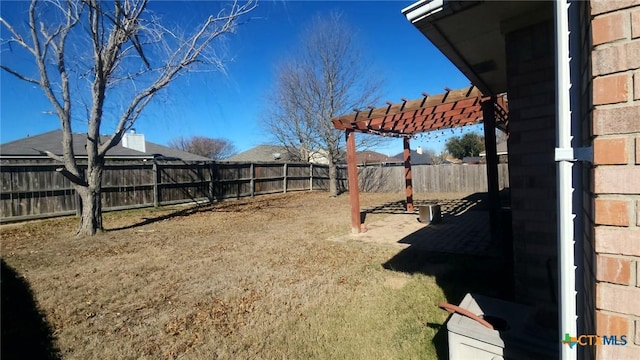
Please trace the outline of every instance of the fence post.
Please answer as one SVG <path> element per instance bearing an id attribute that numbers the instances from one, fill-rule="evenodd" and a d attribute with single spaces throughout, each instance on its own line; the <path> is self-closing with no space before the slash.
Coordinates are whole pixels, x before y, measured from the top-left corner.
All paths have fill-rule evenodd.
<path id="1" fill-rule="evenodd" d="M 159 178 L 159 169 L 157 163 L 154 158 L 152 169 L 154 173 L 153 194 L 153 205 L 154 207 L 158 207 L 160 202 L 159 195 L 159 190 L 158 186 Z"/>
<path id="2" fill-rule="evenodd" d="M 309 168 L 310 173 L 309 176 L 309 190 L 312 191 L 313 191 L 313 163 L 310 163 Z"/>
<path id="3" fill-rule="evenodd" d="M 251 162 L 250 167 L 250 196 L 253 197 L 255 196 L 255 167 L 253 162 Z"/>
<path id="4" fill-rule="evenodd" d="M 284 163 L 283 168 L 283 192 L 286 193 L 287 191 L 287 180 L 288 182 L 287 176 L 288 168 L 287 163 Z"/>
<path id="5" fill-rule="evenodd" d="M 213 170 L 214 162 L 210 162 L 209 165 L 209 187 L 208 189 L 209 201 L 211 204 L 214 200 L 214 172 Z"/>

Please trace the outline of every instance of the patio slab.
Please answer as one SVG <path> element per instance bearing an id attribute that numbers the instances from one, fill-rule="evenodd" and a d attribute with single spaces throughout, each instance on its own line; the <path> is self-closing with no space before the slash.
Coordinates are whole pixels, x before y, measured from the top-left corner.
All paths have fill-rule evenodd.
<path id="1" fill-rule="evenodd" d="M 489 214 L 485 209 L 481 200 L 458 199 L 460 200 L 433 200 L 418 202 L 416 208 L 423 203 L 437 203 L 441 205 L 442 213 L 442 223 L 425 225 L 419 222 L 417 212 L 409 213 L 402 211 L 402 204 L 394 203 L 366 210 L 362 213 L 387 213 L 391 214 L 382 220 L 366 224 L 367 232 L 349 235 L 353 239 L 371 243 L 388 244 L 404 248 L 411 247 L 415 250 L 496 257 L 500 256 L 500 245 L 491 241 L 489 229 Z"/>

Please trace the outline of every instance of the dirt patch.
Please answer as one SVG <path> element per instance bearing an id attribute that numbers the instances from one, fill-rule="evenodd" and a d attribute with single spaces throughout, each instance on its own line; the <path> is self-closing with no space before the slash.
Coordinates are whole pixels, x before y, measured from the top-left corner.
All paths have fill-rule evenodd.
<path id="1" fill-rule="evenodd" d="M 389 288 L 397 290 L 397 289 L 401 289 L 408 283 L 410 279 L 409 278 L 405 276 L 395 275 L 387 275 L 384 282 L 384 285 Z"/>

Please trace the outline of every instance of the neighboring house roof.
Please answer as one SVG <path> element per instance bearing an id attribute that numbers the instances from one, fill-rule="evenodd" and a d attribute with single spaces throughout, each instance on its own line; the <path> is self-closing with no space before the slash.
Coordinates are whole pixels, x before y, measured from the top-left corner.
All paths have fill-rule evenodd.
<path id="1" fill-rule="evenodd" d="M 411 155 L 410 161 L 412 165 L 430 165 L 432 164 L 432 160 L 428 152 L 424 152 L 420 154 L 415 150 L 411 150 L 411 152 L 410 157 Z M 403 159 L 403 153 L 399 153 L 394 156 L 395 157 L 401 159 Z"/>
<path id="2" fill-rule="evenodd" d="M 445 161 L 446 164 L 458 164 L 462 163 L 462 160 L 458 159 L 453 156 L 449 154 L 447 154 Z"/>
<path id="3" fill-rule="evenodd" d="M 62 142 L 62 130 L 57 130 L 29 137 L 2 144 L 0 146 L 0 156 L 5 157 L 47 157 L 39 151 L 49 151 L 57 155 L 63 155 Z M 144 140 L 145 146 L 144 152 L 124 147 L 121 142 L 113 148 L 108 151 L 106 157 L 112 159 L 116 158 L 127 159 L 148 159 L 160 156 L 167 158 L 173 158 L 185 161 L 209 161 L 213 159 L 149 142 Z M 73 142 L 74 152 L 77 157 L 86 157 L 87 153 L 85 148 L 86 140 L 86 134 L 81 134 L 73 133 Z M 106 136 L 101 136 L 101 143 L 106 141 L 110 138 Z"/>
<path id="4" fill-rule="evenodd" d="M 497 155 L 507 155 L 508 153 L 508 149 L 506 140 L 502 142 L 496 144 L 497 150 Z M 486 151 L 482 151 L 479 155 L 481 157 L 485 157 L 486 155 Z"/>
<path id="5" fill-rule="evenodd" d="M 467 156 L 462 159 L 462 164 L 479 164 L 483 162 L 484 160 L 483 158 L 478 156 L 476 157 L 471 156 Z"/>
<path id="6" fill-rule="evenodd" d="M 395 156 L 393 157 L 389 156 L 373 151 L 360 151 L 362 152 L 357 152 L 356 156 L 358 164 L 381 163 L 399 163 L 403 162 L 402 157 Z"/>
<path id="7" fill-rule="evenodd" d="M 284 161 L 297 161 L 299 160 L 290 154 L 286 147 L 277 145 L 260 145 L 227 158 L 223 161 L 242 162 L 261 162 Z"/>

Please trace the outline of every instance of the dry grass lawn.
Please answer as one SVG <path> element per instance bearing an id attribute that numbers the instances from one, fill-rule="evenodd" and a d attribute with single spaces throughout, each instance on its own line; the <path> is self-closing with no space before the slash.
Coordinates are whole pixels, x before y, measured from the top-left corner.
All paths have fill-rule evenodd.
<path id="1" fill-rule="evenodd" d="M 77 238 L 72 235 L 76 225 L 75 217 L 1 226 L 2 258 L 30 287 L 37 305 L 50 327 L 58 357 L 66 359 L 359 359 L 437 358 L 433 338 L 448 315 L 435 306 L 446 297 L 435 277 L 425 274 L 408 274 L 384 269 L 382 265 L 400 251 L 398 247 L 337 238 L 349 232 L 349 211 L 348 194 L 333 199 L 323 192 L 304 192 L 260 197 L 193 208 L 184 207 L 138 210 L 105 214 L 105 224 L 110 230 L 94 238 Z M 363 207 L 403 198 L 398 194 L 362 194 L 361 201 Z M 386 214 L 367 215 L 367 222 L 381 220 Z"/>

